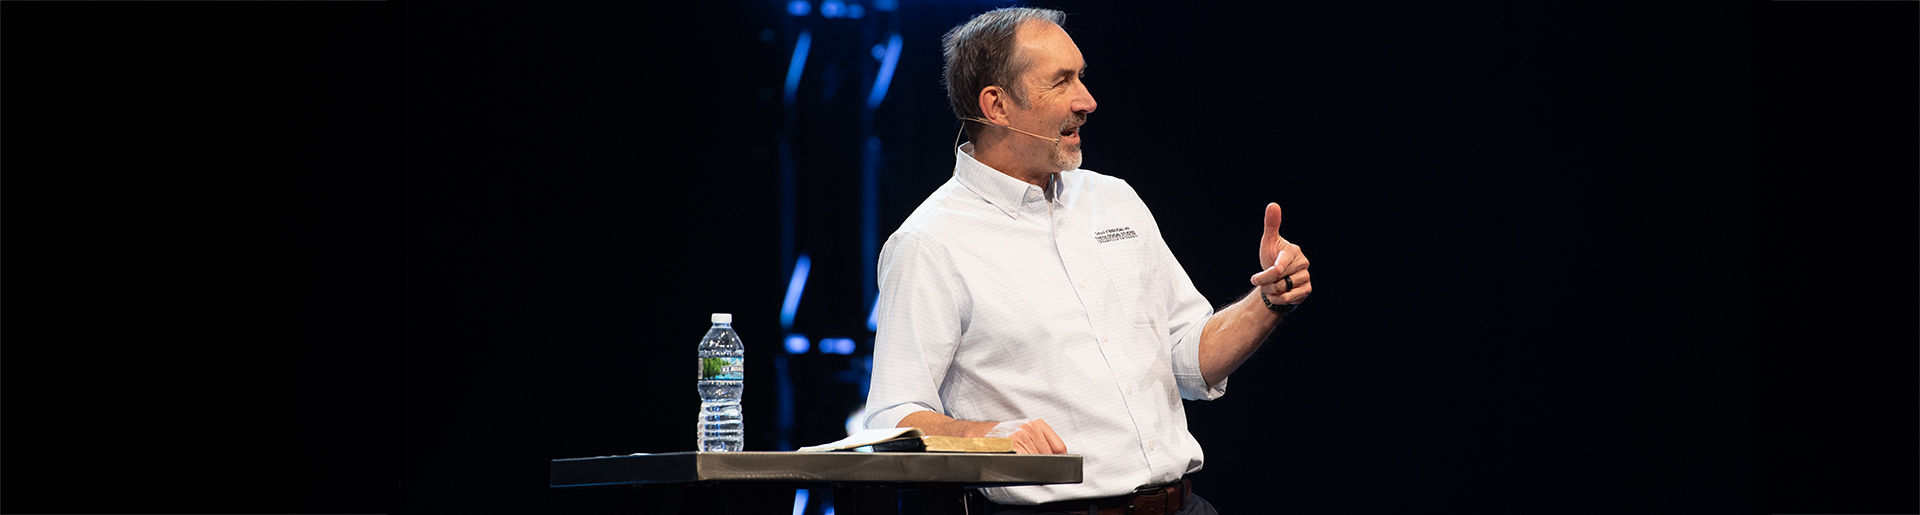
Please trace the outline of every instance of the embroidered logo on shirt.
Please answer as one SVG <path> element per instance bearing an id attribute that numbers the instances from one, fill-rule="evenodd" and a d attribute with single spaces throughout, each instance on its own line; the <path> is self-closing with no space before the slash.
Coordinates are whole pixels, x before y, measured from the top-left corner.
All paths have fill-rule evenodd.
<path id="1" fill-rule="evenodd" d="M 1095 236 L 1098 243 L 1105 243 L 1118 240 L 1129 239 L 1138 237 L 1136 233 L 1128 227 L 1120 227 L 1096 232 Z"/>

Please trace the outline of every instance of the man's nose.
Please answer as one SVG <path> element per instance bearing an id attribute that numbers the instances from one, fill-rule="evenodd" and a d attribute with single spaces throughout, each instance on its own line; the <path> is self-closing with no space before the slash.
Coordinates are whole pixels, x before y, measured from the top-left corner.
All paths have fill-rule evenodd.
<path id="1" fill-rule="evenodd" d="M 1084 83 L 1079 83 L 1079 94 L 1071 105 L 1074 112 L 1083 114 L 1095 111 L 1097 107 L 1097 102 Z"/>

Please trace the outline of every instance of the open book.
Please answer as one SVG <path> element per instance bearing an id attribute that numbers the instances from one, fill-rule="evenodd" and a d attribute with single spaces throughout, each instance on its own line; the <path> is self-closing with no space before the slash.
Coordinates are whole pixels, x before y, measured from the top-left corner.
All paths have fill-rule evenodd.
<path id="1" fill-rule="evenodd" d="M 947 452 L 970 453 L 1014 453 L 1011 438 L 973 438 L 926 435 L 919 428 L 886 428 L 864 430 L 837 441 L 825 444 L 800 448 L 797 452 L 821 452 L 850 450 L 871 445 L 874 452 Z"/>

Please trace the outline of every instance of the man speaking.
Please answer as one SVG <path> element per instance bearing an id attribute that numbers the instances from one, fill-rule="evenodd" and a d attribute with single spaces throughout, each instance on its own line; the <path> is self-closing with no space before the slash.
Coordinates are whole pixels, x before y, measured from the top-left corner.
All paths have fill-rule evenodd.
<path id="1" fill-rule="evenodd" d="M 948 32 L 943 39 L 946 91 L 970 141 L 956 149 L 953 177 L 922 203 L 887 241 L 879 259 L 878 329 L 867 423 L 868 427 L 918 427 L 936 436 L 1010 436 L 1021 453 L 1076 453 L 1085 457 L 1083 483 L 983 489 L 995 512 L 1022 513 L 1072 512 L 1214 513 L 1184 477 L 1202 468 L 1203 452 L 1187 429 L 1182 399 L 1213 400 L 1224 394 L 1228 376 L 1254 352 L 1283 317 L 1312 292 L 1308 261 L 1299 248 L 1279 236 L 1281 208 L 1267 205 L 1253 292 L 1214 313 L 1168 248 L 1149 210 L 1126 181 L 1081 169 L 1081 128 L 1098 105 L 1082 80 L 1087 64 L 1063 27 L 1064 13 L 1046 9 L 1004 8 L 982 14 Z"/>

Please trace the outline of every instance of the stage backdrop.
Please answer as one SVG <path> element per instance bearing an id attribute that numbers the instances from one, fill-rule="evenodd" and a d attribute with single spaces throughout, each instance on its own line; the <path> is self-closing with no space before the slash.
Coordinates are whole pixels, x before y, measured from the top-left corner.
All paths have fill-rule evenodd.
<path id="1" fill-rule="evenodd" d="M 759 0 L 679 3 L 347 2 L 3 2 L 9 257 L 4 511 L 27 513 L 646 513 L 657 494 L 624 490 L 554 491 L 546 486 L 549 459 L 693 449 L 693 349 L 712 312 L 732 312 L 747 346 L 747 447 L 767 451 L 838 439 L 863 399 L 877 246 L 950 172 L 956 123 L 940 87 L 939 35 L 974 14 L 1008 3 L 971 0 Z M 1285 206 L 1283 233 L 1313 258 L 1316 293 L 1236 374 L 1225 398 L 1185 405 L 1206 459 L 1195 488 L 1225 513 L 1914 513 L 1916 346 L 1915 4 L 1908 2 L 1757 2 L 1723 6 L 1610 6 L 1576 2 L 1397 6 L 1054 1 L 1090 65 L 1087 82 L 1100 107 L 1085 128 L 1086 168 L 1127 180 L 1152 209 L 1175 255 L 1209 301 L 1222 305 L 1247 292 L 1266 202 Z"/>

